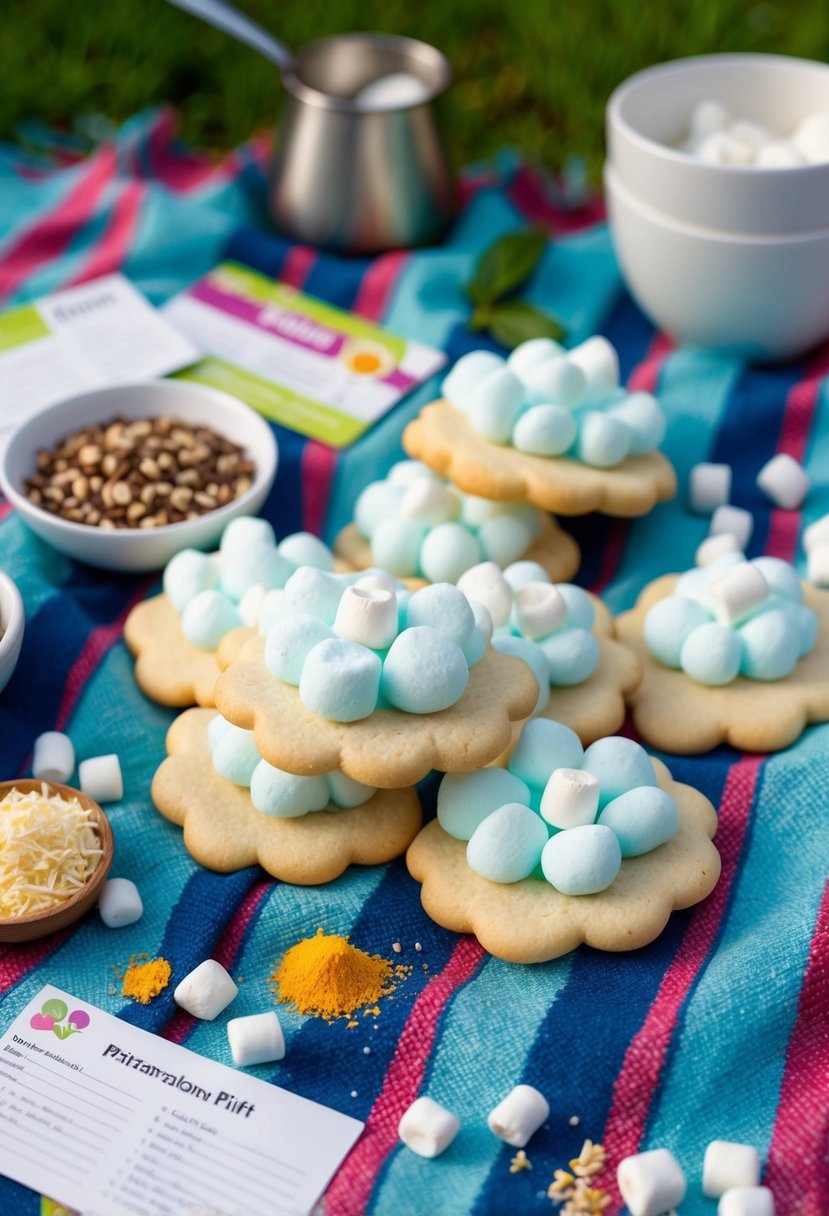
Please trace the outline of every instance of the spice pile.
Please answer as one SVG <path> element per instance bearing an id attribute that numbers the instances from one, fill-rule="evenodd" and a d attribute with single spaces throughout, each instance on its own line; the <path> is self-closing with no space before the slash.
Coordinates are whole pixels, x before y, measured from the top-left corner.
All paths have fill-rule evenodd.
<path id="1" fill-rule="evenodd" d="M 172 971 L 170 963 L 162 957 L 151 959 L 147 953 L 131 956 L 128 966 L 122 970 L 116 967 L 112 968 L 120 982 L 122 995 L 144 1005 L 148 1004 L 168 986 Z M 110 989 L 110 995 L 115 995 L 114 989 Z"/>
<path id="2" fill-rule="evenodd" d="M 91 425 L 60 440 L 53 450 L 40 450 L 36 470 L 25 483 L 28 501 L 69 521 L 107 529 L 153 528 L 198 517 L 227 504 L 249 490 L 256 467 L 239 446 L 204 425 L 193 426 L 172 417 L 129 420 L 118 417 L 109 422 Z"/>
<path id="3" fill-rule="evenodd" d="M 396 965 L 378 955 L 371 955 L 351 945 L 347 937 L 326 933 L 321 927 L 314 936 L 302 940 L 286 952 L 279 967 L 269 979 L 280 1002 L 293 1004 L 299 1013 L 319 1016 L 329 1021 L 352 1013 L 365 1006 L 374 1006 L 378 1000 L 394 991 L 396 981 L 406 977 L 411 969 L 404 965 Z"/>

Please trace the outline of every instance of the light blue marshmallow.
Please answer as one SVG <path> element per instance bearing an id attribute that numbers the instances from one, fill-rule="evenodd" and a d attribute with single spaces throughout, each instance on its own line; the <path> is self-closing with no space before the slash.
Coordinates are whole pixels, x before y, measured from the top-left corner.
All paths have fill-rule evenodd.
<path id="1" fill-rule="evenodd" d="M 589 595 L 582 588 L 572 584 L 562 583 L 556 583 L 556 588 L 564 600 L 567 610 L 567 622 L 569 626 L 590 630 L 595 622 L 595 607 Z"/>
<path id="2" fill-rule="evenodd" d="M 571 411 L 564 405 L 547 403 L 533 406 L 520 415 L 515 424 L 512 435 L 512 444 L 516 449 L 531 454 L 548 457 L 559 456 L 566 452 L 576 440 L 577 426 Z"/>
<path id="3" fill-rule="evenodd" d="M 455 583 L 467 569 L 481 562 L 481 547 L 478 540 L 468 528 L 458 522 L 445 522 L 435 526 L 426 534 L 419 549 L 418 566 L 424 577 L 435 583 Z"/>
<path id="4" fill-rule="evenodd" d="M 456 641 L 440 630 L 427 626 L 417 626 L 405 629 L 392 644 L 384 661 L 381 687 L 383 695 L 391 705 L 405 712 L 417 714 L 428 714 L 446 709 L 461 699 L 468 685 L 469 671 L 463 651 Z"/>
<path id="5" fill-rule="evenodd" d="M 467 861 L 471 869 L 490 881 L 507 884 L 518 882 L 530 876 L 539 864 L 543 850 L 549 838 L 549 832 L 543 820 L 526 805 L 513 802 L 499 807 L 478 826 L 467 844 Z"/>
<path id="6" fill-rule="evenodd" d="M 549 667 L 549 678 L 551 686 L 573 686 L 581 683 L 590 677 L 597 668 L 599 660 L 599 648 L 598 641 L 592 633 L 585 629 L 568 627 L 560 630 L 542 639 L 538 643 L 543 651 Z"/>
<path id="7" fill-rule="evenodd" d="M 253 772 L 250 782 L 251 800 L 256 810 L 265 815 L 281 818 L 293 818 L 324 809 L 329 803 L 329 791 L 325 778 L 321 776 L 297 776 L 275 767 L 261 759 Z"/>
<path id="8" fill-rule="evenodd" d="M 263 547 L 274 548 L 276 544 L 275 534 L 272 525 L 266 520 L 256 517 L 242 516 L 231 521 L 226 525 L 220 541 L 220 550 L 224 553 L 232 552 L 236 549 L 242 550 L 250 547 L 259 548 Z"/>
<path id="9" fill-rule="evenodd" d="M 594 894 L 606 889 L 613 883 L 620 869 L 622 857 L 618 839 L 610 828 L 597 824 L 590 824 L 561 831 L 552 836 L 544 847 L 541 859 L 541 866 L 546 879 L 554 888 L 566 895 L 574 896 Z"/>
<path id="10" fill-rule="evenodd" d="M 306 656 L 299 687 L 300 698 L 306 707 L 326 719 L 341 722 L 357 721 L 369 716 L 376 708 L 382 669 L 381 661 L 374 652 L 361 645 L 337 638 L 320 641 Z"/>
<path id="11" fill-rule="evenodd" d="M 334 574 L 311 567 L 302 567 L 292 574 L 285 585 L 285 602 L 292 614 L 307 614 L 318 618 L 328 625 L 333 625 L 339 604 L 346 584 Z"/>
<path id="12" fill-rule="evenodd" d="M 236 547 L 226 553 L 222 564 L 221 577 L 221 588 L 236 602 L 241 600 L 247 590 L 253 585 L 260 584 L 270 589 L 281 589 L 294 571 L 294 565 L 273 548 L 251 546 L 243 549 Z"/>
<path id="13" fill-rule="evenodd" d="M 522 560 L 510 564 L 503 569 L 503 577 L 515 592 L 530 583 L 539 582 L 551 583 L 551 579 L 548 571 L 537 562 L 529 560 Z"/>
<path id="14" fill-rule="evenodd" d="M 516 561 L 532 544 L 534 538 L 531 527 L 524 520 L 507 515 L 500 515 L 485 522 L 477 532 L 482 556 L 479 560 L 495 561 L 502 568 Z"/>
<path id="15" fill-rule="evenodd" d="M 639 455 L 653 451 L 659 447 L 665 436 L 667 425 L 664 411 L 655 397 L 647 392 L 635 392 L 628 395 L 620 402 L 611 406 L 608 411 L 608 415 L 621 421 L 628 427 L 630 434 L 630 454 Z"/>
<path id="16" fill-rule="evenodd" d="M 267 592 L 260 607 L 258 625 L 259 631 L 262 636 L 266 636 L 273 625 L 291 615 L 291 608 L 284 590 L 278 589 Z"/>
<path id="17" fill-rule="evenodd" d="M 588 382 L 582 369 L 566 357 L 554 357 L 539 363 L 528 369 L 522 377 L 526 390 L 527 399 L 530 405 L 545 404 L 559 404 L 572 409 L 581 404 L 585 397 Z"/>
<path id="18" fill-rule="evenodd" d="M 509 442 L 514 424 L 524 402 L 524 384 L 504 365 L 489 374 L 458 402 L 458 407 L 465 412 L 474 430 L 483 437 L 493 442 L 503 444 Z"/>
<path id="19" fill-rule="evenodd" d="M 527 722 L 522 731 L 517 745 L 513 751 L 508 764 L 509 771 L 531 786 L 544 788 L 552 772 L 558 768 L 581 769 L 584 751 L 578 736 L 571 728 L 546 718 L 538 718 Z"/>
<path id="20" fill-rule="evenodd" d="M 220 740 L 232 725 L 221 715 L 217 713 L 209 722 L 207 728 L 207 732 L 208 744 L 212 753 Z"/>
<path id="21" fill-rule="evenodd" d="M 771 591 L 783 598 L 799 604 L 803 601 L 803 595 L 801 583 L 797 573 L 790 563 L 778 558 L 770 557 L 760 557 L 753 560 L 751 564 L 761 572 L 765 578 Z"/>
<path id="22" fill-rule="evenodd" d="M 533 714 L 540 712 L 548 704 L 550 693 L 550 677 L 549 664 L 543 650 L 535 643 L 523 638 L 496 633 L 492 640 L 493 647 L 501 653 L 522 659 L 531 669 L 538 683 L 539 691 Z"/>
<path id="23" fill-rule="evenodd" d="M 228 729 L 224 731 L 218 740 L 212 754 L 213 766 L 218 774 L 233 784 L 244 787 L 249 787 L 253 773 L 261 758 L 255 743 L 253 732 L 228 723 Z"/>
<path id="24" fill-rule="evenodd" d="M 599 815 L 598 823 L 611 829 L 617 837 L 623 858 L 643 855 L 672 839 L 679 829 L 679 818 L 675 802 L 668 793 L 657 787 L 640 787 L 628 791 L 608 803 Z"/>
<path id="25" fill-rule="evenodd" d="M 441 781 L 437 797 L 437 817 L 443 829 L 456 839 L 468 841 L 482 822 L 495 810 L 508 803 L 528 804 L 530 792 L 525 782 L 506 770 L 499 768 L 485 768 L 475 772 L 446 774 Z"/>
<path id="26" fill-rule="evenodd" d="M 326 775 L 324 779 L 327 784 L 330 801 L 336 806 L 342 808 L 352 808 L 365 804 L 376 792 L 376 788 L 359 782 L 339 771 L 335 771 Z"/>
<path id="27" fill-rule="evenodd" d="M 634 741 L 618 736 L 609 736 L 596 741 L 588 747 L 579 767 L 595 776 L 599 782 L 600 790 L 599 806 L 600 810 L 611 801 L 630 790 L 642 786 L 655 787 L 657 783 L 654 768 L 650 758 L 644 748 Z"/>
<path id="28" fill-rule="evenodd" d="M 358 496 L 354 510 L 354 518 L 358 531 L 364 539 L 373 540 L 374 533 L 380 523 L 396 515 L 405 490 L 404 485 L 384 480 L 369 483 Z"/>
<path id="29" fill-rule="evenodd" d="M 588 410 L 580 417 L 578 437 L 575 452 L 579 460 L 591 466 L 601 468 L 611 468 L 621 463 L 630 452 L 631 440 L 630 430 L 624 423 L 613 417 L 594 410 Z"/>
<path id="30" fill-rule="evenodd" d="M 474 666 L 483 658 L 488 646 L 488 639 L 478 627 L 475 627 L 467 642 L 463 645 L 462 650 L 468 666 L 470 669 Z"/>
<path id="31" fill-rule="evenodd" d="M 445 399 L 457 408 L 463 409 L 462 401 L 485 379 L 506 366 L 505 361 L 498 355 L 493 352 L 481 350 L 471 352 L 461 357 L 443 380 L 441 391 Z"/>
<path id="32" fill-rule="evenodd" d="M 680 658 L 682 668 L 686 674 L 699 683 L 709 686 L 723 686 L 733 681 L 739 673 L 742 655 L 742 645 L 740 635 L 727 626 L 717 623 L 708 623 L 699 626 L 690 633 L 682 647 Z"/>
<path id="33" fill-rule="evenodd" d="M 650 608 L 645 618 L 644 631 L 644 640 L 650 651 L 659 662 L 671 668 L 679 669 L 681 665 L 681 652 L 687 638 L 697 627 L 712 621 L 713 613 L 697 600 L 676 594 L 658 601 Z"/>
<path id="34" fill-rule="evenodd" d="M 327 571 L 333 571 L 334 566 L 333 555 L 330 549 L 319 538 L 308 532 L 298 532 L 285 537 L 277 546 L 277 553 L 291 563 L 293 567 L 308 566 Z"/>
<path id="35" fill-rule="evenodd" d="M 788 613 L 794 622 L 794 629 L 799 642 L 799 658 L 804 657 L 815 647 L 819 632 L 819 621 L 814 611 L 804 604 L 796 604 L 788 600 L 779 600 L 775 605 Z"/>
<path id="36" fill-rule="evenodd" d="M 413 594 L 406 588 L 397 591 L 398 623 L 398 633 L 404 630 L 407 626 L 407 620 L 408 604 Z"/>
<path id="37" fill-rule="evenodd" d="M 784 678 L 793 671 L 800 657 L 800 640 L 793 626 L 792 618 L 785 610 L 777 608 L 758 614 L 752 618 L 737 631 L 742 643 L 742 655 L 739 669 L 741 674 L 751 679 L 763 681 L 772 681 Z"/>
<path id="38" fill-rule="evenodd" d="M 387 474 L 387 482 L 407 488 L 415 481 L 423 478 L 441 481 L 440 477 L 423 462 L 416 460 L 401 460 L 392 465 Z"/>
<path id="39" fill-rule="evenodd" d="M 304 663 L 311 650 L 321 642 L 334 636 L 333 631 L 321 621 L 307 614 L 300 614 L 276 622 L 267 633 L 264 656 L 266 666 L 273 676 L 296 687 L 300 684 Z"/>
<path id="40" fill-rule="evenodd" d="M 236 606 L 225 593 L 215 590 L 202 591 L 188 603 L 181 617 L 181 628 L 186 640 L 196 647 L 208 651 L 214 651 L 223 637 L 232 629 L 241 626 L 243 622 Z"/>
<path id="41" fill-rule="evenodd" d="M 163 575 L 163 589 L 176 612 L 181 614 L 192 599 L 201 592 L 215 588 L 219 580 L 218 564 L 211 558 L 205 554 L 193 549 L 184 549 L 174 556 L 166 566 Z"/>
<path id="42" fill-rule="evenodd" d="M 696 567 L 680 575 L 675 585 L 674 594 L 696 599 L 705 604 L 711 606 L 708 591 L 710 585 L 736 566 L 746 561 L 743 553 L 729 552 L 722 555 L 713 562 L 703 567 Z"/>
<path id="43" fill-rule="evenodd" d="M 507 366 L 523 380 L 525 375 L 531 368 L 550 360 L 564 357 L 566 353 L 565 348 L 550 338 L 536 338 L 521 343 L 512 351 L 507 360 Z"/>
<path id="44" fill-rule="evenodd" d="M 438 582 L 414 592 L 408 602 L 406 620 L 409 627 L 430 626 L 443 632 L 462 647 L 470 640 L 475 624 L 475 616 L 466 596 L 454 586 L 447 582 Z"/>
<path id="45" fill-rule="evenodd" d="M 395 576 L 403 578 L 413 576 L 418 572 L 421 547 L 427 531 L 424 525 L 394 516 L 390 516 L 377 522 L 371 540 L 372 560 L 377 566 Z"/>

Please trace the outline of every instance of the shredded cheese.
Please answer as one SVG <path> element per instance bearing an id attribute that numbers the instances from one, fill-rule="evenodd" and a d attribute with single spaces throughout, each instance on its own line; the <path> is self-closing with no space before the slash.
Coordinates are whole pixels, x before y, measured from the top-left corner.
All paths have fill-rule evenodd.
<path id="1" fill-rule="evenodd" d="M 64 901 L 84 886 L 94 872 L 103 853 L 93 814 L 77 800 L 50 793 L 47 785 L 43 784 L 40 791 L 23 792 L 13 788 L 0 802 L 0 917 L 7 918 L 30 915 L 49 910 Z"/>

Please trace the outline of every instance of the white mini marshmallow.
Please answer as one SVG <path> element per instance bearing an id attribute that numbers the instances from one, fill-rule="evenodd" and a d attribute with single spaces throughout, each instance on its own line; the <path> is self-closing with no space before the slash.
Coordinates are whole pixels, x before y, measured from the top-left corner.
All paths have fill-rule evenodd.
<path id="1" fill-rule="evenodd" d="M 391 645 L 397 635 L 398 615 L 396 594 L 386 590 L 352 586 L 346 588 L 339 603 L 334 624 L 334 632 L 340 637 L 375 650 L 385 649 Z"/>
<path id="2" fill-rule="evenodd" d="M 806 528 L 803 534 L 802 541 L 804 550 L 808 553 L 819 544 L 825 543 L 829 543 L 829 514 L 826 514 L 814 522 Z"/>
<path id="3" fill-rule="evenodd" d="M 458 494 L 440 482 L 429 478 L 419 478 L 407 487 L 400 502 L 399 513 L 405 519 L 431 526 L 456 519 L 460 513 L 460 499 Z"/>
<path id="4" fill-rule="evenodd" d="M 708 536 L 698 547 L 695 554 L 695 564 L 699 567 L 711 564 L 727 553 L 740 553 L 740 546 L 736 537 L 729 533 L 722 533 L 714 536 Z"/>
<path id="5" fill-rule="evenodd" d="M 539 582 L 525 585 L 515 593 L 513 614 L 515 625 L 523 636 L 533 640 L 546 637 L 565 625 L 567 617 L 567 610 L 564 598 L 552 584 Z"/>
<path id="6" fill-rule="evenodd" d="M 729 126 L 729 134 L 734 138 L 748 144 L 753 150 L 755 158 L 760 149 L 771 141 L 772 137 L 768 128 L 761 124 L 748 119 L 737 119 Z"/>
<path id="7" fill-rule="evenodd" d="M 617 1169 L 617 1181 L 621 1195 L 630 1210 L 632 1216 L 660 1216 L 681 1204 L 686 1192 L 686 1179 L 684 1173 L 672 1153 L 666 1149 L 656 1149 L 627 1157 L 621 1161 Z"/>
<path id="8" fill-rule="evenodd" d="M 58 731 L 50 731 L 42 734 L 35 740 L 32 765 L 33 776 L 39 780 L 66 783 L 71 777 L 75 764 L 75 756 L 73 744 L 68 736 Z"/>
<path id="9" fill-rule="evenodd" d="M 703 138 L 697 145 L 695 151 L 695 156 L 706 163 L 715 164 L 751 164 L 754 159 L 754 147 L 747 141 L 736 137 L 727 131 L 713 133 Z"/>
<path id="10" fill-rule="evenodd" d="M 80 787 L 83 793 L 96 802 L 101 803 L 119 801 L 123 796 L 123 781 L 118 754 L 111 753 L 81 761 L 78 766 L 78 774 Z"/>
<path id="11" fill-rule="evenodd" d="M 378 590 L 383 590 L 396 594 L 397 588 L 397 582 L 394 576 L 383 571 L 372 571 L 367 573 L 353 583 L 353 586 L 359 589 Z"/>
<path id="12" fill-rule="evenodd" d="M 284 1035 L 276 1011 L 263 1012 L 231 1019 L 227 1023 L 227 1036 L 233 1060 L 237 1067 L 244 1067 L 279 1061 L 284 1058 L 286 1050 Z"/>
<path id="13" fill-rule="evenodd" d="M 599 784 L 595 775 L 579 769 L 557 768 L 551 774 L 541 799 L 540 813 L 547 822 L 560 829 L 564 829 L 593 824 L 598 810 L 599 794 Z"/>
<path id="14" fill-rule="evenodd" d="M 721 505 L 728 503 L 731 490 L 732 470 L 729 464 L 702 462 L 692 467 L 689 477 L 689 506 L 691 511 L 697 514 L 710 515 Z"/>
<path id="15" fill-rule="evenodd" d="M 497 629 L 508 621 L 513 601 L 513 590 L 496 562 L 484 562 L 470 568 L 458 580 L 456 585 L 468 598 L 477 600 L 489 610 L 494 625 Z"/>
<path id="16" fill-rule="evenodd" d="M 701 99 L 694 107 L 691 113 L 689 127 L 692 135 L 698 138 L 723 130 L 730 124 L 731 118 L 730 112 L 723 103 L 715 99 Z"/>
<path id="17" fill-rule="evenodd" d="M 723 1194 L 718 1205 L 718 1216 L 775 1216 L 775 1204 L 773 1194 L 768 1188 L 760 1186 L 753 1187 L 738 1187 L 730 1189 Z"/>
<path id="18" fill-rule="evenodd" d="M 749 562 L 741 562 L 731 568 L 727 573 L 710 584 L 709 593 L 711 601 L 719 621 L 724 624 L 731 625 L 745 618 L 766 601 L 769 595 L 769 587 L 766 578 L 756 566 Z"/>
<path id="19" fill-rule="evenodd" d="M 520 1084 L 513 1088 L 506 1098 L 491 1111 L 487 1120 L 488 1125 L 493 1134 L 512 1146 L 518 1148 L 523 1148 L 548 1117 L 550 1112 L 549 1104 L 541 1092 L 530 1085 Z"/>
<path id="20" fill-rule="evenodd" d="M 211 958 L 205 960 L 180 981 L 173 994 L 175 1002 L 193 1016 L 203 1020 L 212 1021 L 230 1004 L 237 994 L 238 988 L 224 967 L 217 961 Z"/>
<path id="21" fill-rule="evenodd" d="M 702 1184 L 704 1195 L 709 1198 L 718 1198 L 733 1187 L 758 1187 L 760 1176 L 760 1162 L 758 1150 L 751 1145 L 720 1140 L 715 1140 L 708 1144 L 704 1155 Z"/>
<path id="22" fill-rule="evenodd" d="M 818 587 L 829 587 L 829 542 L 820 542 L 808 551 L 808 560 L 807 577 L 809 582 Z"/>
<path id="23" fill-rule="evenodd" d="M 245 626 L 254 627 L 258 625 L 260 612 L 265 600 L 268 589 L 262 584 L 254 584 L 246 590 L 238 605 L 239 613 Z"/>
<path id="24" fill-rule="evenodd" d="M 802 121 L 791 138 L 792 143 L 808 163 L 820 163 L 829 161 L 829 115 L 822 113 L 810 115 Z"/>
<path id="25" fill-rule="evenodd" d="M 804 157 L 791 141 L 783 140 L 772 140 L 758 149 L 756 155 L 756 164 L 761 167 L 772 168 L 786 168 L 802 166 L 807 162 Z"/>
<path id="26" fill-rule="evenodd" d="M 428 1096 L 421 1096 L 412 1103 L 401 1118 L 398 1128 L 399 1137 L 406 1146 L 421 1157 L 433 1158 L 441 1154 L 452 1143 L 460 1128 L 460 1119 Z"/>
<path id="27" fill-rule="evenodd" d="M 809 476 L 798 461 L 786 453 L 780 453 L 767 462 L 757 475 L 756 485 L 780 507 L 791 510 L 799 508 L 807 496 L 810 486 Z"/>
<path id="28" fill-rule="evenodd" d="M 709 535 L 716 535 L 730 533 L 736 537 L 741 551 L 745 550 L 753 531 L 754 521 L 751 512 L 742 508 L 728 505 L 721 505 L 715 510 L 711 520 Z"/>
<path id="29" fill-rule="evenodd" d="M 594 336 L 567 352 L 567 358 L 578 366 L 585 374 L 587 386 L 584 400 L 594 402 L 609 395 L 619 384 L 619 364 L 617 352 L 611 343 L 603 336 Z"/>
<path id="30" fill-rule="evenodd" d="M 102 920 L 107 927 L 112 928 L 126 927 L 140 920 L 143 914 L 143 903 L 137 887 L 131 880 L 124 878 L 112 878 L 105 883 L 99 898 L 99 912 Z"/>

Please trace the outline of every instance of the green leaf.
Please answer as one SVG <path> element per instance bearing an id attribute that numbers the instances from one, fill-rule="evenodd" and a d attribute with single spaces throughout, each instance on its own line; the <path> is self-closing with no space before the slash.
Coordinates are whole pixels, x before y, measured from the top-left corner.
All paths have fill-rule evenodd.
<path id="1" fill-rule="evenodd" d="M 544 253 L 549 235 L 544 229 L 529 228 L 502 236 L 481 255 L 477 262 L 475 272 L 467 287 L 468 296 L 476 306 L 484 306 L 492 304 L 517 290 L 532 274 Z"/>
<path id="2" fill-rule="evenodd" d="M 519 300 L 512 300 L 496 304 L 491 310 L 488 326 L 489 331 L 494 339 L 503 346 L 511 350 L 521 343 L 532 339 L 544 337 L 559 341 L 565 336 L 566 330 L 556 319 L 530 304 Z"/>

